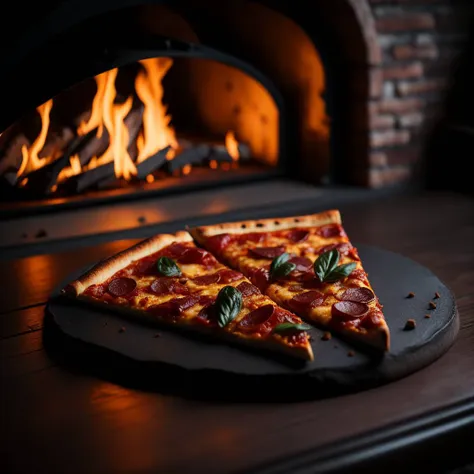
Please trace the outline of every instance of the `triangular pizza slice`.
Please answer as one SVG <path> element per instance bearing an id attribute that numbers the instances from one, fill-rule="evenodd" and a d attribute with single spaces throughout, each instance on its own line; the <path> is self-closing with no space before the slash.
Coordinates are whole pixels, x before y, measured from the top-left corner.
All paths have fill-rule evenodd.
<path id="1" fill-rule="evenodd" d="M 287 218 L 244 221 L 197 227 L 189 230 L 197 242 L 229 266 L 243 273 L 263 292 L 279 305 L 295 313 L 305 320 L 342 336 L 349 340 L 384 351 L 390 350 L 390 335 L 381 304 L 376 295 L 356 249 L 351 243 L 342 225 L 340 213 L 337 209 L 316 214 Z"/>
<path id="2" fill-rule="evenodd" d="M 62 293 L 71 298 L 80 299 L 90 304 L 98 305 L 138 321 L 144 321 L 207 334 L 215 339 L 250 346 L 257 350 L 270 349 L 299 359 L 312 360 L 313 354 L 307 331 L 309 327 L 299 317 L 289 310 L 279 307 L 272 299 L 265 295 L 240 272 L 231 269 L 219 262 L 210 252 L 195 246 L 190 234 L 185 231 L 174 234 L 161 234 L 143 241 L 99 263 L 64 288 Z"/>

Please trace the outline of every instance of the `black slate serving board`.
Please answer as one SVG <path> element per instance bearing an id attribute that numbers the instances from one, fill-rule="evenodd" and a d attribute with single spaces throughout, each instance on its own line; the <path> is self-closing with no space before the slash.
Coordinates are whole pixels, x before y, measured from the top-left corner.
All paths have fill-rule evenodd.
<path id="1" fill-rule="evenodd" d="M 356 245 L 372 285 L 382 304 L 391 333 L 391 349 L 383 358 L 367 352 L 335 337 L 328 341 L 320 340 L 324 331 L 315 328 L 310 331 L 315 360 L 309 363 L 300 363 L 280 357 L 181 333 L 172 329 L 160 328 L 140 324 L 116 315 L 111 312 L 69 302 L 58 296 L 60 288 L 83 272 L 72 275 L 54 291 L 46 308 L 47 314 L 59 334 L 76 343 L 73 352 L 77 359 L 87 352 L 94 368 L 102 367 L 101 375 L 119 372 L 124 381 L 129 377 L 150 381 L 155 380 L 157 389 L 168 391 L 176 389 L 187 396 L 247 399 L 312 399 L 361 390 L 393 381 L 421 369 L 441 356 L 454 343 L 459 327 L 459 319 L 453 294 L 429 269 L 399 254 L 366 245 Z M 408 318 L 416 319 L 416 327 L 412 330 L 404 330 Z M 436 309 L 429 309 L 430 300 L 436 303 Z M 416 295 L 411 298 L 406 297 L 411 291 Z"/>

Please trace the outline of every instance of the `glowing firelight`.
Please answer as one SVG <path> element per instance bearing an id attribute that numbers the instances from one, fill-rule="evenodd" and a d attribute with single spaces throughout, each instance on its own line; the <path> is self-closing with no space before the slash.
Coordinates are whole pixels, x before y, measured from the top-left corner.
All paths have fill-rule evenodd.
<path id="1" fill-rule="evenodd" d="M 49 128 L 50 120 L 50 114 L 53 104 L 53 99 L 51 99 L 39 106 L 37 110 L 41 118 L 41 130 L 39 134 L 32 144 L 29 150 L 26 145 L 22 145 L 22 162 L 16 176 L 19 177 L 27 173 L 43 166 L 49 162 L 48 158 L 40 159 L 38 155 L 45 144 Z"/>
<path id="2" fill-rule="evenodd" d="M 108 136 L 108 148 L 99 156 L 93 156 L 86 164 L 82 163 L 79 155 L 70 156 L 68 165 L 61 170 L 56 183 L 51 189 L 54 193 L 58 184 L 71 177 L 105 164 L 113 162 L 115 176 L 129 181 L 137 174 L 137 165 L 164 148 L 169 147 L 165 158 L 172 161 L 179 151 L 179 146 L 174 129 L 171 125 L 171 117 L 167 112 L 167 106 L 163 103 L 164 91 L 162 81 L 174 62 L 169 58 L 151 58 L 140 61 L 141 68 L 135 79 L 135 92 L 143 106 L 142 127 L 136 139 L 137 155 L 135 161 L 130 154 L 130 136 L 126 121 L 127 116 L 132 110 L 133 98 L 132 94 L 121 103 L 116 102 L 117 98 L 116 81 L 118 69 L 113 69 L 98 75 L 94 78 L 96 83 L 97 89 L 91 105 L 91 111 L 88 119 L 81 122 L 77 128 L 77 136 L 83 136 L 95 130 L 98 139 L 106 132 Z M 57 156 L 44 157 L 39 156 L 46 143 L 50 126 L 50 115 L 53 105 L 53 98 L 36 108 L 41 120 L 40 132 L 29 148 L 24 144 L 22 148 L 22 161 L 17 173 L 20 185 L 24 186 L 28 181 L 27 174 L 52 162 Z M 239 160 L 239 145 L 232 130 L 225 135 L 225 147 L 235 163 Z M 192 170 L 192 165 L 185 165 L 181 171 L 181 175 L 188 175 Z M 212 170 L 218 168 L 218 163 L 213 159 L 209 165 Z M 151 173 L 145 178 L 148 183 L 154 182 L 155 178 Z M 230 169 L 230 163 L 223 164 L 222 169 Z"/>
<path id="3" fill-rule="evenodd" d="M 162 84 L 162 80 L 171 66 L 173 61 L 169 58 L 153 58 L 139 61 L 144 68 L 137 75 L 135 81 L 135 89 L 138 96 L 145 106 L 143 117 L 143 134 L 140 134 L 137 140 L 138 155 L 137 160 L 138 164 L 147 158 L 168 146 L 172 149 L 178 148 L 178 145 L 174 130 L 170 125 L 171 117 L 166 114 L 166 107 L 163 103 L 163 98 L 164 90 Z"/>
<path id="4" fill-rule="evenodd" d="M 239 155 L 240 157 L 238 146 L 238 142 L 235 137 L 235 135 L 233 131 L 228 131 L 225 138 L 225 144 L 227 151 L 234 161 L 240 160 L 239 159 Z"/>

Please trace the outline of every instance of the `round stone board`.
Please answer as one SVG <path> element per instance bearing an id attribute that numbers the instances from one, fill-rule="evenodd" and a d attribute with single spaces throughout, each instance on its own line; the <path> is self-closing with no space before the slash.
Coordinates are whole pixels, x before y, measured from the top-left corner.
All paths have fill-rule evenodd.
<path id="1" fill-rule="evenodd" d="M 60 288 L 78 276 L 82 271 L 70 276 L 52 295 L 47 306 L 47 316 L 58 334 L 66 337 L 69 342 L 63 345 L 80 360 L 83 353 L 95 369 L 102 367 L 101 375 L 118 374 L 125 381 L 131 376 L 136 384 L 139 378 L 147 385 L 153 380 L 159 390 L 178 391 L 187 396 L 247 399 L 311 399 L 358 391 L 390 382 L 413 373 L 434 361 L 449 349 L 456 337 L 459 327 L 459 320 L 453 294 L 429 269 L 399 254 L 366 245 L 356 245 L 372 285 L 381 302 L 391 334 L 391 350 L 382 356 L 369 353 L 334 336 L 325 342 L 321 338 L 325 331 L 315 328 L 310 330 L 315 359 L 311 362 L 295 362 L 267 352 L 260 352 L 187 334 L 171 329 L 149 326 L 115 315 L 112 311 L 93 308 L 58 297 Z M 411 318 L 417 322 L 413 330 L 404 330 L 406 321 Z M 436 308 L 430 310 L 429 301 L 436 303 Z"/>

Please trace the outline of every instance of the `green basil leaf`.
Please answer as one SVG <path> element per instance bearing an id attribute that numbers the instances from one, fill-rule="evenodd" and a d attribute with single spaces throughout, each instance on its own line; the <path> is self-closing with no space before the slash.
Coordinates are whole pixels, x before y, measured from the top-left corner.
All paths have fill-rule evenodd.
<path id="1" fill-rule="evenodd" d="M 273 279 L 277 277 L 285 276 L 292 272 L 296 268 L 295 264 L 288 262 L 291 256 L 287 253 L 284 253 L 274 259 L 271 264 L 269 273 L 270 275 L 270 279 Z"/>
<path id="2" fill-rule="evenodd" d="M 179 276 L 181 275 L 181 271 L 177 264 L 171 259 L 167 257 L 159 257 L 156 263 L 157 269 L 159 274 L 169 277 Z"/>
<path id="3" fill-rule="evenodd" d="M 216 299 L 215 306 L 218 324 L 221 328 L 226 326 L 240 313 L 242 306 L 242 295 L 240 291 L 231 286 L 224 286 L 219 292 Z"/>
<path id="4" fill-rule="evenodd" d="M 339 253 L 337 249 L 332 249 L 320 255 L 319 256 L 314 263 L 313 267 L 315 273 L 318 277 L 321 282 L 327 281 L 324 278 L 330 273 L 337 267 L 340 257 Z"/>
<path id="5" fill-rule="evenodd" d="M 293 329 L 294 330 L 305 331 L 311 329 L 311 326 L 305 323 L 295 323 L 285 322 L 287 323 L 282 323 L 277 325 L 272 331 L 278 333 Z"/>
<path id="6" fill-rule="evenodd" d="M 338 266 L 329 273 L 325 277 L 324 281 L 331 283 L 339 280 L 348 276 L 356 267 L 356 263 L 349 263 L 343 264 Z"/>
<path id="7" fill-rule="evenodd" d="M 289 274 L 294 270 L 296 269 L 296 264 L 289 262 L 285 262 L 276 268 L 272 274 L 272 278 L 281 277 L 287 276 Z"/>
<path id="8" fill-rule="evenodd" d="M 280 266 L 285 263 L 289 260 L 290 256 L 287 252 L 283 253 L 279 256 L 273 259 L 273 260 L 270 267 L 270 274 L 271 274 Z"/>

